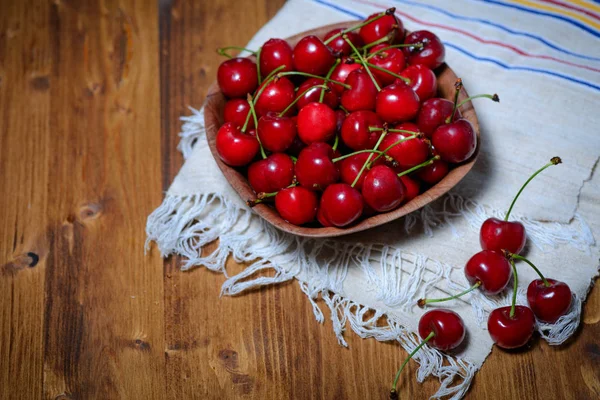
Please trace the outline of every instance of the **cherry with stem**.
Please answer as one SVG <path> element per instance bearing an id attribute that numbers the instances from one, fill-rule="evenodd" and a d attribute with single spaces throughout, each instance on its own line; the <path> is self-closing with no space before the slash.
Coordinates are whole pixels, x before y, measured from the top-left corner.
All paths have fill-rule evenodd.
<path id="1" fill-rule="evenodd" d="M 340 58 L 337 58 L 335 62 L 326 75 L 325 78 L 326 81 L 329 80 L 332 74 L 336 67 L 340 64 L 341 60 Z M 322 90 L 320 94 L 319 101 L 319 103 L 323 103 L 325 94 L 327 92 L 324 90 Z"/>
<path id="2" fill-rule="evenodd" d="M 374 85 L 378 92 L 381 91 L 381 88 L 370 70 L 370 67 L 366 61 L 355 46 L 354 45 L 348 38 L 346 35 L 343 35 L 344 40 L 348 43 L 355 53 L 360 61 L 360 63 L 364 66 L 366 71 L 370 77 Z"/>
<path id="3" fill-rule="evenodd" d="M 362 22 L 354 26 L 343 30 L 325 40 L 324 43 L 326 45 L 340 36 L 342 36 L 350 32 L 358 29 L 387 15 L 393 15 L 395 11 L 395 7 L 392 7 L 372 18 Z"/>
<path id="4" fill-rule="evenodd" d="M 365 169 L 367 168 L 367 166 L 370 162 L 372 155 L 371 153 L 361 168 L 359 172 L 351 185 L 353 187 L 356 185 Z M 373 149 L 373 150 L 377 150 L 383 139 L 387 133 L 385 130 L 382 135 L 379 138 Z"/>
<path id="5" fill-rule="evenodd" d="M 428 166 L 432 164 L 441 158 L 438 154 L 430 159 L 409 169 L 408 169 L 397 174 L 398 177 L 403 177 L 401 176 L 407 175 L 417 170 Z"/>
<path id="6" fill-rule="evenodd" d="M 258 127 L 258 119 L 255 111 L 254 106 L 252 95 L 248 94 L 247 99 L 248 103 L 250 107 L 250 111 L 249 115 L 251 114 L 253 118 L 255 126 Z M 257 133 L 256 138 L 259 144 L 261 156 L 264 159 L 268 158 L 265 152 L 265 151 L 258 134 Z M 247 126 L 248 120 L 247 118 L 246 123 L 242 129 L 242 133 L 243 131 L 244 133 Z"/>
<path id="7" fill-rule="evenodd" d="M 306 94 L 316 88 L 321 88 L 323 89 L 322 94 L 323 94 L 330 91 L 331 89 L 327 86 L 323 84 L 318 84 L 320 85 L 316 85 L 312 86 L 305 90 L 298 96 L 283 110 L 277 116 L 281 117 L 285 116 L 288 111 Z"/>

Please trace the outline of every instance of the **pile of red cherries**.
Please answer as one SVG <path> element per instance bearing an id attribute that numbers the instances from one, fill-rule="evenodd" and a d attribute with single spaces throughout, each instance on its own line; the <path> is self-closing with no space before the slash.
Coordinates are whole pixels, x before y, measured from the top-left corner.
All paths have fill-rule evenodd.
<path id="1" fill-rule="evenodd" d="M 222 161 L 245 172 L 257 199 L 248 200 L 249 205 L 265 202 L 272 204 L 283 219 L 295 225 L 318 224 L 323 226 L 347 227 L 363 217 L 390 211 L 411 200 L 446 176 L 453 165 L 467 161 L 477 148 L 477 136 L 472 124 L 461 116 L 460 108 L 467 100 L 457 102 L 462 83 L 457 81 L 454 102 L 437 96 L 437 79 L 434 71 L 444 63 L 445 48 L 438 37 L 429 31 L 417 31 L 407 35 L 393 8 L 371 16 L 354 27 L 334 29 L 321 38 L 312 35 L 303 37 L 293 48 L 283 39 L 270 39 L 258 50 L 248 58 L 229 58 L 218 67 L 218 85 L 227 99 L 223 115 L 224 123 L 217 132 L 216 149 Z M 228 57 L 228 49 L 243 49 L 233 46 L 217 50 Z M 497 95 L 473 95 L 498 101 Z"/>
<path id="2" fill-rule="evenodd" d="M 517 221 L 509 221 L 510 214 L 519 196 L 532 179 L 548 167 L 562 163 L 560 157 L 554 157 L 545 165 L 534 173 L 523 185 L 513 200 L 504 219 L 492 218 L 485 220 L 480 229 L 480 245 L 483 250 L 475 254 L 467 261 L 464 271 L 467 280 L 471 286 L 463 292 L 449 297 L 433 299 L 420 299 L 417 304 L 422 308 L 429 304 L 454 300 L 474 290 L 480 290 L 487 296 L 497 295 L 504 291 L 512 278 L 513 282 L 513 289 L 511 305 L 494 309 L 489 315 L 487 325 L 489 334 L 497 346 L 506 349 L 514 349 L 526 345 L 533 335 L 537 321 L 548 324 L 556 323 L 562 316 L 568 313 L 572 300 L 572 292 L 566 283 L 552 279 L 547 279 L 531 261 L 520 255 L 526 244 L 526 231 L 524 225 Z M 411 357 L 426 343 L 433 347 L 443 351 L 454 349 L 462 343 L 465 336 L 465 327 L 462 318 L 454 311 L 439 308 L 425 312 L 419 323 L 419 334 L 424 341 L 411 353 L 396 375 L 390 394 L 390 399 L 397 399 L 396 385 L 401 371 Z M 528 305 L 517 305 L 518 276 L 515 261 L 522 261 L 532 267 L 539 276 L 528 285 L 527 294 Z"/>

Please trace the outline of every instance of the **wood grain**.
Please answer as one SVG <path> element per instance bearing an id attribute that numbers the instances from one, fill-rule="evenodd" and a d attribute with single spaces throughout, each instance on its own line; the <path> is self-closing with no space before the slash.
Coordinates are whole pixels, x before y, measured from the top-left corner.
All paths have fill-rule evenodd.
<path id="1" fill-rule="evenodd" d="M 226 44 L 243 44 L 281 7 L 283 0 L 247 0 L 242 8 L 236 1 L 162 1 L 158 4 L 131 0 L 109 0 L 98 3 L 56 0 L 52 2 L 0 1 L 0 258 L 0 399 L 370 399 L 384 399 L 394 371 L 406 355 L 397 345 L 361 339 L 348 332 L 349 350 L 338 345 L 328 321 L 321 325 L 315 322 L 310 305 L 295 283 L 261 289 L 233 298 L 218 298 L 223 277 L 200 268 L 182 273 L 177 257 L 161 261 L 156 249 L 143 256 L 145 216 L 156 206 L 183 161 L 176 150 L 179 116 L 187 113 L 187 105 L 200 107 L 220 61 L 212 51 Z M 594 288 L 588 300 L 581 329 L 568 345 L 556 349 L 536 341 L 530 349 L 515 354 L 494 350 L 475 379 L 467 399 L 594 399 L 600 397 L 600 290 Z M 420 384 L 415 381 L 415 363 L 411 363 L 401 383 L 402 398 L 427 399 L 439 385 L 434 378 Z M 244 267 L 229 262 L 231 274 Z"/>
<path id="2" fill-rule="evenodd" d="M 325 227 L 299 226 L 288 222 L 280 216 L 273 206 L 262 203 L 254 206 L 254 211 L 268 222 L 280 230 L 299 236 L 318 238 L 336 237 L 359 232 L 379 226 L 398 219 L 427 205 L 445 194 L 460 182 L 472 168 L 476 161 L 481 145 L 481 139 L 478 119 L 471 101 L 467 101 L 461 108 L 462 116 L 471 123 L 477 136 L 477 146 L 474 153 L 467 161 L 454 167 L 442 180 L 400 207 L 385 213 L 378 213 L 374 215 L 360 220 L 356 223 L 343 228 L 333 227 Z M 216 81 L 209 87 L 204 110 L 207 140 L 211 152 L 218 166 L 229 183 L 243 201 L 253 200 L 257 197 L 246 177 L 239 168 L 235 168 L 228 165 L 221 160 L 216 148 L 216 138 L 218 129 L 223 123 L 223 111 L 226 100 Z M 444 64 L 435 70 L 437 75 L 438 96 L 453 101 L 456 92 L 455 85 L 457 77 L 449 65 Z M 352 22 L 348 21 L 329 25 L 299 33 L 285 40 L 293 47 L 305 36 L 312 35 L 323 38 L 331 30 L 349 27 Z M 458 101 L 462 102 L 470 96 L 463 87 L 459 94 Z"/>

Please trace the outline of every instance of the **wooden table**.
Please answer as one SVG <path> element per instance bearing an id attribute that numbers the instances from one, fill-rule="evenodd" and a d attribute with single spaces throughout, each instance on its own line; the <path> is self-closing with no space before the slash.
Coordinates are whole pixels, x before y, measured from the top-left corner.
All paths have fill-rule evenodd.
<path id="1" fill-rule="evenodd" d="M 405 356 L 399 345 L 363 340 L 348 333 L 349 350 L 338 345 L 329 323 L 316 324 L 308 301 L 295 283 L 262 289 L 234 298 L 218 298 L 223 276 L 200 269 L 180 273 L 178 258 L 162 259 L 155 248 L 144 256 L 145 218 L 159 203 L 183 161 L 176 149 L 180 124 L 178 117 L 187 113 L 187 105 L 200 106 L 221 59 L 214 54 L 215 47 L 233 44 L 242 45 L 280 8 L 283 0 L 212 1 L 153 1 L 113 0 L 81 2 L 72 0 L 0 1 L 0 399 L 164 399 L 168 398 L 337 399 L 385 399 L 392 376 Z M 468 398 L 529 399 L 580 399 L 600 397 L 600 290 L 594 289 L 587 303 L 581 329 L 567 346 L 552 348 L 536 339 L 531 349 L 512 354 L 495 349 L 473 383 Z M 418 385 L 414 378 L 414 362 L 402 378 L 401 390 L 404 398 L 426 399 L 438 387 L 435 378 Z"/>

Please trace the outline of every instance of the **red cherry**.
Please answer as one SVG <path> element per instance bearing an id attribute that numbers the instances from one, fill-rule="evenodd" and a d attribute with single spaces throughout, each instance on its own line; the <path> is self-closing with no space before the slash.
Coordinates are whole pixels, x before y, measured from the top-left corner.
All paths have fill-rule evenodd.
<path id="1" fill-rule="evenodd" d="M 535 325 L 535 319 L 534 314 L 531 309 L 525 306 L 516 305 L 513 317 L 510 316 L 511 307 L 509 306 L 499 308 L 492 311 L 489 316 L 487 325 L 490 336 L 497 346 L 506 349 L 512 349 L 520 347 L 526 344 L 530 339 L 534 331 Z"/>
<path id="2" fill-rule="evenodd" d="M 424 30 L 413 32 L 406 37 L 404 41 L 405 44 L 423 43 L 423 47 L 419 48 L 415 47 L 405 47 L 403 50 L 407 58 L 408 63 L 411 65 L 421 64 L 426 66 L 431 69 L 435 69 L 443 63 L 445 58 L 445 47 L 439 38 L 431 32 Z"/>
<path id="3" fill-rule="evenodd" d="M 341 137 L 346 146 L 354 150 L 372 149 L 383 132 L 381 131 L 370 132 L 369 127 L 374 127 L 383 128 L 383 122 L 374 112 L 366 110 L 361 111 L 356 111 L 348 115 L 344 121 L 341 131 Z"/>
<path id="4" fill-rule="evenodd" d="M 255 136 L 242 132 L 240 128 L 230 121 L 221 126 L 216 135 L 216 149 L 221 159 L 227 164 L 231 166 L 242 166 L 251 162 L 259 151 L 259 144 Z"/>
<path id="5" fill-rule="evenodd" d="M 244 125 L 247 118 L 247 116 L 250 111 L 250 107 L 247 100 L 243 99 L 236 98 L 230 100 L 225 103 L 223 114 L 224 114 L 224 122 L 231 122 L 235 125 L 241 127 Z M 248 119 L 248 129 L 255 128 L 253 118 Z"/>
<path id="6" fill-rule="evenodd" d="M 345 56 L 350 55 L 353 51 L 351 47 L 344 39 L 341 35 L 336 38 L 328 43 L 328 45 L 334 52 L 338 52 Z M 363 39 L 356 33 L 352 31 L 346 33 L 347 38 L 353 43 L 355 47 L 359 48 L 364 46 Z M 346 28 L 339 28 L 330 31 L 325 35 L 324 40 L 327 41 L 331 37 L 343 31 Z"/>
<path id="7" fill-rule="evenodd" d="M 286 152 L 289 154 L 297 157 L 300 153 L 306 146 L 306 144 L 302 142 L 298 136 L 296 135 L 292 143 Z M 296 121 L 295 117 L 294 116 L 291 120 Z"/>
<path id="8" fill-rule="evenodd" d="M 435 73 L 424 65 L 418 64 L 409 66 L 402 71 L 400 75 L 411 80 L 408 84 L 415 92 L 418 96 L 421 102 L 423 102 L 435 96 L 437 92 L 437 79 Z"/>
<path id="9" fill-rule="evenodd" d="M 374 65 L 396 74 L 400 74 L 405 67 L 406 66 L 405 57 L 401 50 L 397 48 L 392 48 L 381 52 L 369 59 L 369 62 Z M 381 84 L 383 86 L 391 85 L 397 78 L 390 74 L 373 68 L 372 73 Z M 370 51 L 371 54 L 375 53 L 385 47 L 387 46 L 384 44 L 373 47 Z"/>
<path id="10" fill-rule="evenodd" d="M 279 72 L 293 71 L 293 51 L 290 45 L 285 40 L 272 38 L 263 44 L 260 54 L 260 71 L 263 78 L 270 74 L 274 70 L 283 65 L 286 66 Z"/>
<path id="11" fill-rule="evenodd" d="M 420 318 L 418 326 L 419 335 L 422 339 L 426 339 L 433 331 L 434 335 L 428 342 L 430 346 L 443 351 L 447 351 L 458 347 L 464 339 L 466 332 L 463 320 L 458 314 L 453 311 L 442 309 L 435 309 L 427 312 Z"/>
<path id="12" fill-rule="evenodd" d="M 500 251 L 505 250 L 518 255 L 523 249 L 526 243 L 526 230 L 522 223 L 515 221 L 505 221 L 495 218 L 489 218 L 482 224 L 480 232 L 480 242 L 482 249 Z"/>
<path id="13" fill-rule="evenodd" d="M 441 160 L 435 160 L 432 164 L 427 166 L 420 169 L 416 173 L 418 178 L 431 185 L 435 184 L 442 180 L 449 172 L 449 166 L 445 161 Z"/>
<path id="14" fill-rule="evenodd" d="M 350 112 L 361 110 L 375 110 L 376 101 L 378 93 L 377 89 L 366 71 L 358 69 L 351 72 L 346 79 L 345 83 L 351 86 L 351 88 L 344 91 L 341 96 L 341 105 Z"/>
<path id="15" fill-rule="evenodd" d="M 568 312 L 570 308 L 572 299 L 572 294 L 568 285 L 563 282 L 552 279 L 547 279 L 549 286 L 545 285 L 543 280 L 537 279 L 531 282 L 528 287 L 527 294 L 528 302 L 537 319 L 543 322 L 549 323 L 553 323 Z"/>
<path id="16" fill-rule="evenodd" d="M 509 262 L 503 254 L 499 252 L 487 250 L 484 250 L 477 253 L 470 258 L 465 267 L 465 275 L 470 284 L 473 285 L 480 281 L 480 290 L 487 295 L 492 295 L 497 294 L 504 290 L 508 284 L 512 275 L 512 270 Z"/>
<path id="17" fill-rule="evenodd" d="M 294 101 L 295 97 L 295 88 L 292 82 L 285 77 L 281 77 L 262 84 L 266 86 L 256 101 L 255 106 L 255 110 L 259 117 L 268 113 L 269 111 L 278 113 L 286 109 L 288 105 Z"/>
<path id="18" fill-rule="evenodd" d="M 248 58 L 232 58 L 221 63 L 217 72 L 217 80 L 220 88 L 224 95 L 231 98 L 240 97 L 245 98 L 248 93 L 254 92 L 258 85 L 258 78 L 256 64 Z"/>
<path id="19" fill-rule="evenodd" d="M 317 37 L 312 34 L 301 39 L 296 45 L 293 51 L 294 64 L 297 70 L 303 72 L 319 75 L 325 75 L 334 63 L 335 59 L 330 48 L 329 48 Z"/>
<path id="20" fill-rule="evenodd" d="M 451 116 L 454 108 L 453 102 L 442 98 L 431 98 L 431 99 L 424 101 L 417 116 L 417 124 L 422 132 L 428 137 L 430 138 L 436 129 L 440 126 L 446 123 L 445 120 Z M 459 110 L 456 111 L 453 121 L 455 121 L 462 117 Z"/>
<path id="21" fill-rule="evenodd" d="M 398 164 L 401 169 L 408 169 L 424 162 L 429 158 L 430 150 L 428 143 L 424 140 L 420 138 L 416 138 L 410 139 L 396 145 L 388 150 L 387 149 L 395 143 L 412 135 L 398 132 L 388 132 L 382 141 L 380 148 L 386 150 L 386 154 L 392 157 Z M 414 123 L 405 123 L 395 126 L 395 129 L 407 130 L 417 133 L 419 129 Z"/>
<path id="22" fill-rule="evenodd" d="M 331 108 L 326 105 L 321 103 L 314 102 L 307 105 L 300 110 L 297 123 L 298 127 L 298 134 L 300 138 L 304 143 L 309 144 L 316 142 L 325 142 L 333 138 L 336 132 L 337 120 L 336 114 Z"/>
<path id="23" fill-rule="evenodd" d="M 314 88 L 306 92 L 310 88 L 316 85 L 321 85 L 325 83 L 322 79 L 314 78 L 309 78 L 300 85 L 296 93 L 296 97 L 298 100 L 296 104 L 297 108 L 301 109 L 308 104 L 314 102 L 319 102 L 321 92 L 326 89 L 320 88 Z M 336 109 L 339 104 L 339 98 L 336 92 L 332 90 L 325 92 L 323 103 L 330 107 L 332 109 Z M 330 83 L 326 84 L 331 90 L 334 85 Z"/>
<path id="24" fill-rule="evenodd" d="M 320 206 L 323 211 L 326 220 L 335 226 L 340 227 L 346 226 L 357 220 L 361 215 L 363 211 L 363 199 L 359 191 L 348 184 L 342 183 L 337 183 L 328 186 L 322 194 Z"/>
<path id="25" fill-rule="evenodd" d="M 404 175 L 399 178 L 402 182 L 406 189 L 404 200 L 404 202 L 408 202 L 418 196 L 420 192 L 420 185 L 419 181 L 409 177 L 408 175 Z"/>
<path id="26" fill-rule="evenodd" d="M 395 208 L 403 201 L 406 190 L 397 174 L 389 167 L 383 165 L 379 165 L 372 168 L 366 175 L 362 187 L 362 193 L 367 204 L 377 211 L 382 212 L 390 211 Z"/>
<path id="27" fill-rule="evenodd" d="M 325 215 L 322 207 L 319 207 L 317 211 L 317 215 L 316 217 L 318 222 L 325 227 L 333 227 L 334 225 L 327 219 Z"/>
<path id="28" fill-rule="evenodd" d="M 340 132 L 342 128 L 344 122 L 347 116 L 345 112 L 344 111 L 340 109 L 336 109 L 335 111 L 336 119 L 336 132 Z"/>
<path id="29" fill-rule="evenodd" d="M 282 189 L 275 197 L 275 208 L 284 220 L 296 225 L 303 225 L 314 220 L 317 212 L 318 199 L 316 194 L 312 191 L 297 185 L 296 187 Z"/>
<path id="30" fill-rule="evenodd" d="M 371 22 L 360 28 L 359 34 L 365 44 L 369 44 L 386 36 L 390 37 L 389 44 L 402 41 L 404 34 L 404 28 L 401 20 L 392 14 L 393 15 L 386 15 L 372 22 Z M 378 16 L 380 14 L 376 13 L 368 17 L 366 20 L 368 20 Z"/>
<path id="31" fill-rule="evenodd" d="M 420 104 L 419 98 L 415 92 L 407 85 L 403 83 L 395 83 L 384 88 L 377 94 L 376 101 L 376 112 L 385 122 L 392 123 L 404 122 L 414 119 L 417 115 L 419 110 Z"/>
<path id="32" fill-rule="evenodd" d="M 460 119 L 455 122 L 443 125 L 437 128 L 432 137 L 432 144 L 437 152 L 444 161 L 455 163 L 460 163 L 469 159 L 475 152 L 477 144 L 477 137 L 474 129 L 471 123 L 465 119 Z"/>
<path id="33" fill-rule="evenodd" d="M 294 164 L 291 158 L 287 154 L 281 153 L 273 153 L 265 159 L 252 163 L 248 169 L 248 180 L 251 186 L 256 193 L 264 192 L 267 193 L 275 192 L 290 185 L 292 183 L 294 175 Z"/>
<path id="34" fill-rule="evenodd" d="M 339 167 L 341 181 L 350 185 L 354 182 L 358 174 L 369 157 L 372 153 L 359 153 L 342 160 L 338 163 Z M 357 190 L 362 190 L 362 185 L 368 170 L 365 169 L 354 186 Z M 375 159 L 376 155 L 372 155 L 371 160 Z M 375 162 L 376 166 L 380 159 Z"/>
<path id="35" fill-rule="evenodd" d="M 264 148 L 267 150 L 275 152 L 282 152 L 287 150 L 292 144 L 297 134 L 296 124 L 292 118 L 279 116 L 275 113 L 270 112 L 260 118 L 258 124 L 257 134 Z"/>
<path id="36" fill-rule="evenodd" d="M 321 142 L 317 142 L 311 144 L 302 150 L 299 155 L 296 164 L 296 176 L 299 183 L 305 187 L 314 190 L 324 189 L 331 184 L 339 180 L 339 172 L 336 165 L 332 160 L 334 156 L 334 152 L 330 145 Z"/>
<path id="37" fill-rule="evenodd" d="M 355 62 L 353 58 L 347 57 L 349 58 L 342 59 L 341 63 L 335 68 L 330 77 L 330 79 L 340 82 L 345 83 L 349 74 L 355 70 L 361 69 L 361 64 Z M 339 96 L 344 92 L 345 88 L 338 84 L 333 84 L 332 88 Z"/>

